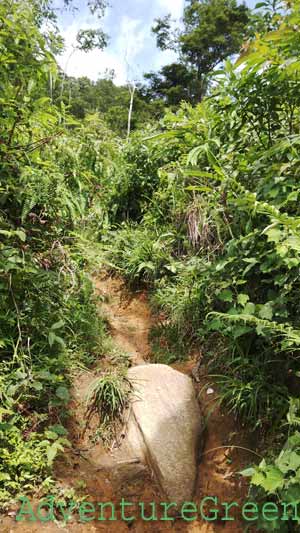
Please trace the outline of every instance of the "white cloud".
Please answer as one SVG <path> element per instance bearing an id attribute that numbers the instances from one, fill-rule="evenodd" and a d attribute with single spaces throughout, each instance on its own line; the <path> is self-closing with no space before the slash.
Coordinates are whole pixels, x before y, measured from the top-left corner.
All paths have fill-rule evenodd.
<path id="1" fill-rule="evenodd" d="M 122 14 L 109 9 L 102 22 L 105 30 L 111 37 L 108 47 L 102 51 L 96 50 L 86 53 L 75 49 L 76 37 L 79 29 L 96 28 L 97 22 L 86 9 L 82 9 L 74 19 L 65 20 L 61 32 L 65 42 L 65 52 L 57 58 L 60 67 L 69 75 L 77 77 L 86 76 L 93 80 L 97 80 L 107 69 L 115 71 L 115 83 L 119 85 L 125 84 L 128 79 L 142 80 L 143 72 L 158 69 L 164 64 L 174 61 L 176 57 L 172 51 L 161 52 L 155 46 L 155 39 L 151 32 L 152 20 L 140 13 L 136 17 L 127 15 L 126 10 Z M 181 18 L 184 6 L 184 0 L 153 0 L 153 9 L 159 17 L 170 12 L 173 18 Z"/>
<path id="2" fill-rule="evenodd" d="M 65 52 L 57 58 L 59 64 L 64 71 L 69 75 L 77 77 L 82 76 L 86 76 L 93 80 L 97 80 L 107 69 L 113 69 L 115 72 L 115 83 L 119 85 L 124 84 L 129 79 L 140 79 L 142 76 L 142 71 L 136 61 L 137 57 L 144 47 L 148 37 L 149 29 L 142 24 L 142 21 L 123 16 L 120 22 L 120 27 L 116 41 L 103 51 L 99 50 L 94 50 L 86 53 L 75 49 L 76 40 L 76 36 L 79 29 L 91 28 L 93 25 L 86 22 L 74 22 L 69 26 L 61 31 L 65 42 Z"/>
<path id="3" fill-rule="evenodd" d="M 75 49 L 76 37 L 79 29 L 90 27 L 92 27 L 85 24 L 74 22 L 61 32 L 65 42 L 65 52 L 57 58 L 58 62 L 61 67 L 68 75 L 77 77 L 86 76 L 93 80 L 97 80 L 100 74 L 104 72 L 107 69 L 114 69 L 116 74 L 116 82 L 120 84 L 123 83 L 126 76 L 126 70 L 123 59 L 107 49 L 103 50 L 105 51 L 95 50 L 86 53 Z"/>
<path id="4" fill-rule="evenodd" d="M 184 0 L 158 0 L 158 1 L 160 8 L 166 11 L 166 14 L 171 12 L 172 17 L 176 18 L 180 18 L 182 16 L 184 7 Z"/>
<path id="5" fill-rule="evenodd" d="M 133 19 L 125 15 L 122 17 L 120 26 L 119 35 L 117 39 L 115 47 L 117 55 L 122 61 L 125 67 L 127 80 L 136 79 L 140 79 L 142 75 L 141 67 L 138 63 L 138 57 L 145 47 L 150 36 L 149 33 L 149 28 L 143 24 L 141 20 Z"/>

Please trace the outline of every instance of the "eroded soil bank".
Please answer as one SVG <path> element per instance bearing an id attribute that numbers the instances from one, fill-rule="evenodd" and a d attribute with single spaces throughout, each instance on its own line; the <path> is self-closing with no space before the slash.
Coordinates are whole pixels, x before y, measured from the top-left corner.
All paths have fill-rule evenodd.
<path id="1" fill-rule="evenodd" d="M 73 447 L 56 464 L 56 478 L 59 485 L 65 489 L 75 489 L 77 494 L 91 502 L 113 502 L 117 508 L 122 497 L 135 505 L 130 510 L 139 517 L 138 502 L 144 502 L 147 513 L 151 511 L 149 504 L 156 501 L 157 509 L 163 499 L 150 473 L 145 472 L 140 476 L 137 468 L 137 478 L 129 484 L 122 480 L 122 472 L 126 473 L 127 465 L 120 461 L 117 441 L 108 452 L 96 437 L 97 430 L 96 423 L 83 435 L 85 405 L 84 404 L 86 393 L 95 376 L 111 363 L 101 359 L 92 371 L 79 373 L 74 380 L 73 397 L 71 405 L 72 415 L 69 428 Z M 206 496 L 216 496 L 219 502 L 238 502 L 241 506 L 246 497 L 247 488 L 237 472 L 254 459 L 247 451 L 229 446 L 238 446 L 251 447 L 248 436 L 241 431 L 232 417 L 223 413 L 216 406 L 216 393 L 207 394 L 205 390 L 201 395 L 201 407 L 207 418 L 205 446 L 199 466 L 198 479 L 194 500 L 197 505 Z M 113 339 L 118 347 L 129 354 L 133 366 L 141 364 L 145 361 L 151 362 L 151 353 L 148 337 L 151 326 L 155 324 L 155 318 L 151 314 L 145 291 L 132 293 L 125 289 L 124 284 L 119 279 L 102 276 L 95 280 L 96 293 L 101 297 L 101 312 L 107 319 Z M 239 512 L 235 514 L 235 521 L 230 522 L 220 520 L 224 514 L 221 509 L 218 521 L 208 522 L 199 520 L 188 523 L 178 519 L 173 522 L 159 521 L 146 522 L 140 519 L 127 523 L 121 520 L 119 515 L 117 521 L 79 523 L 78 517 L 66 524 L 31 522 L 16 522 L 12 513 L 0 522 L 0 532 L 7 533 L 12 531 L 28 533 L 42 531 L 47 532 L 70 532 L 74 533 L 103 531 L 113 533 L 130 531 L 138 533 L 145 531 L 150 533 L 176 531 L 199 533 L 242 532 L 245 527 L 238 518 Z M 190 376 L 195 365 L 195 358 L 189 358 L 186 362 L 174 364 L 173 367 Z M 204 368 L 200 373 L 200 381 L 194 385 L 199 393 L 208 381 Z"/>

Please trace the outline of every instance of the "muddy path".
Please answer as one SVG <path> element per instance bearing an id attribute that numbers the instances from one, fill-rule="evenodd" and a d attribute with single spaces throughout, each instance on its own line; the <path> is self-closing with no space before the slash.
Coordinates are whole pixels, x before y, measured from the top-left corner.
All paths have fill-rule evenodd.
<path id="1" fill-rule="evenodd" d="M 83 429 L 85 422 L 85 399 L 88 388 L 95 378 L 109 363 L 102 358 L 92 371 L 79 372 L 74 379 L 69 430 L 73 448 L 67 451 L 57 462 L 55 474 L 58 486 L 72 497 L 73 493 L 89 502 L 111 502 L 117 507 L 122 497 L 133 503 L 132 509 L 138 509 L 138 502 L 144 502 L 146 510 L 152 502 L 156 502 L 157 508 L 163 499 L 150 472 L 140 480 L 138 475 L 132 483 L 122 482 L 122 474 L 123 462 L 118 455 L 118 442 L 109 450 L 105 449 L 100 439 L 96 439 L 97 427 L 96 421 L 83 436 Z M 194 501 L 197 505 L 205 496 L 216 496 L 220 502 L 229 502 L 233 501 L 241 503 L 245 500 L 247 488 L 237 472 L 254 459 L 252 455 L 238 448 L 230 448 L 230 446 L 250 446 L 249 437 L 240 430 L 232 418 L 214 407 L 217 397 L 211 390 L 209 395 L 204 391 L 201 396 L 201 404 L 203 412 L 207 417 L 206 441 L 198 474 L 198 480 Z M 128 354 L 133 365 L 142 364 L 146 361 L 151 362 L 151 351 L 147 336 L 156 318 L 152 316 L 145 292 L 129 293 L 120 279 L 106 277 L 95 279 L 95 289 L 101 300 L 101 314 L 105 316 L 113 339 L 118 348 Z M 103 531 L 114 533 L 131 531 L 137 533 L 178 532 L 196 533 L 242 532 L 244 528 L 237 516 L 234 522 L 222 521 L 222 510 L 219 516 L 219 520 L 214 522 L 200 521 L 186 522 L 179 520 L 172 522 L 146 522 L 138 519 L 130 523 L 123 522 L 117 512 L 116 521 L 93 521 L 86 523 L 80 523 L 78 515 L 66 524 L 51 522 L 15 522 L 13 510 L 10 515 L 0 520 L 0 532 L 7 533 L 14 531 L 27 533 L 48 532 L 66 532 L 79 533 Z M 175 368 L 190 375 L 195 364 L 195 359 L 191 358 L 185 362 L 171 365 Z M 199 392 L 208 381 L 203 369 L 199 384 L 194 383 Z M 109 508 L 107 518 L 112 516 Z"/>

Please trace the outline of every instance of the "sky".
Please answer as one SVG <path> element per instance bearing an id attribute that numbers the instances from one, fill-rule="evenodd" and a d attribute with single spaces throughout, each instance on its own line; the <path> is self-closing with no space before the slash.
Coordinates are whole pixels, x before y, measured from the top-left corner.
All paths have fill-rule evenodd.
<path id="1" fill-rule="evenodd" d="M 59 24 L 65 43 L 65 52 L 57 58 L 61 67 L 68 75 L 77 77 L 86 76 L 93 80 L 97 80 L 104 75 L 107 69 L 116 71 L 114 80 L 117 85 L 121 85 L 133 80 L 137 81 L 142 80 L 144 72 L 158 71 L 162 66 L 175 60 L 176 56 L 172 51 L 161 51 L 157 49 L 155 37 L 151 32 L 151 27 L 155 18 L 163 16 L 170 13 L 174 19 L 178 19 L 182 16 L 184 5 L 184 0 L 110 0 L 110 6 L 106 11 L 104 18 L 100 20 L 101 27 L 109 36 L 109 45 L 102 51 L 96 50 L 86 53 L 73 49 L 76 42 L 76 36 L 79 29 L 94 28 L 99 27 L 99 20 L 89 12 L 86 0 L 77 1 L 78 10 L 74 13 L 68 12 L 59 12 Z M 247 3 L 254 3 L 251 0 Z"/>

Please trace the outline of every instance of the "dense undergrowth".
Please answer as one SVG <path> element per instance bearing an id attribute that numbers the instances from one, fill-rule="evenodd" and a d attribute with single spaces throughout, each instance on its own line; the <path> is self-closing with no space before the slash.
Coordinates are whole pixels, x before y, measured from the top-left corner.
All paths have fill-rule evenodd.
<path id="1" fill-rule="evenodd" d="M 74 369 L 89 365 L 103 352 L 104 322 L 97 315 L 91 280 L 84 270 L 86 257 L 78 239 L 78 232 L 90 227 L 97 234 L 101 211 L 99 205 L 100 179 L 113 170 L 111 155 L 117 144 L 98 116 L 90 117 L 83 123 L 77 123 L 67 115 L 64 108 L 59 109 L 53 105 L 49 96 L 49 80 L 54 84 L 57 73 L 57 68 L 48 43 L 37 26 L 35 12 L 31 3 L 5 1 L 0 5 L 0 55 L 1 116 L 0 151 L 1 180 L 0 219 L 0 281 L 1 303 L 0 345 L 1 353 L 0 388 L 0 503 L 25 491 L 51 487 L 53 483 L 51 477 L 52 465 L 56 455 L 69 445 L 65 424 L 68 413 L 70 376 Z"/>
<path id="2" fill-rule="evenodd" d="M 164 318 L 152 337 L 156 339 L 156 361 L 170 363 L 193 347 L 201 351 L 212 379 L 217 380 L 221 400 L 246 427 L 273 435 L 274 442 L 288 441 L 277 458 L 276 452 L 253 470 L 248 470 L 257 498 L 300 502 L 299 419 L 300 292 L 299 277 L 300 249 L 299 177 L 300 115 L 300 33 L 299 0 L 289 4 L 286 14 L 276 14 L 273 26 L 269 18 L 265 32 L 246 44 L 238 63 L 227 62 L 221 71 L 215 72 L 208 96 L 196 107 L 183 103 L 177 113 L 167 113 L 159 125 L 134 133 L 128 143 L 115 138 L 98 115 L 88 116 L 79 123 L 50 99 L 58 69 L 51 53 L 51 40 L 39 30 L 31 3 L 5 0 L 0 6 L 0 51 L 1 121 L 0 154 L 1 176 L 0 220 L 1 361 L 0 380 L 0 503 L 41 486 L 47 491 L 53 484 L 51 476 L 53 460 L 68 444 L 65 424 L 68 414 L 69 386 L 73 369 L 92 364 L 104 351 L 105 326 L 96 311 L 91 281 L 85 269 L 87 262 L 121 273 L 131 285 L 148 284 L 153 303 Z M 261 522 L 260 527 L 289 532 L 289 521 L 283 522 Z M 102 380 L 94 391 L 97 405 L 102 405 Z"/>
<path id="3" fill-rule="evenodd" d="M 298 49 L 300 45 L 299 34 L 294 28 L 298 17 L 293 12 L 277 31 L 258 38 L 234 69 L 229 62 L 217 77 L 217 88 L 196 108 L 183 104 L 178 113 L 165 116 L 162 132 L 144 139 L 136 138 L 124 155 L 128 163 L 135 148 L 135 167 L 127 169 L 126 177 L 116 175 L 111 197 L 120 207 L 125 204 L 123 196 L 135 191 L 135 209 L 124 217 L 117 208 L 112 222 L 121 224 L 112 235 L 113 242 L 105 247 L 110 262 L 132 282 L 148 282 L 154 289 L 153 301 L 167 313 L 169 326 L 177 326 L 177 336 L 191 343 L 205 343 L 223 352 L 222 356 L 209 358 L 212 369 L 223 373 L 222 388 L 233 410 L 254 427 L 267 424 L 275 415 L 280 420 L 288 409 L 288 396 L 297 385 L 298 357 L 300 339 L 299 320 L 299 208 L 298 195 L 299 165 L 298 150 L 299 142 Z M 141 191 L 135 184 L 135 179 L 144 184 Z M 149 175 L 149 162 L 152 158 L 153 164 Z M 165 163 L 157 168 L 164 157 Z"/>
<path id="4" fill-rule="evenodd" d="M 110 194 L 117 206 L 111 220 L 113 228 L 103 242 L 105 261 L 124 275 L 131 284 L 147 283 L 151 289 L 153 304 L 165 313 L 166 320 L 162 326 L 164 354 L 158 353 L 159 360 L 169 362 L 176 357 L 175 345 L 198 347 L 202 352 L 210 373 L 218 383 L 221 401 L 249 428 L 272 432 L 279 441 L 286 437 L 286 426 L 282 425 L 289 408 L 290 397 L 299 397 L 299 351 L 300 345 L 299 290 L 300 238 L 299 196 L 300 94 L 299 71 L 300 33 L 299 2 L 293 2 L 285 15 L 276 15 L 276 29 L 261 34 L 245 46 L 245 51 L 236 63 L 227 62 L 223 70 L 215 74 L 210 94 L 196 108 L 184 103 L 176 114 L 168 113 L 163 120 L 160 131 L 141 136 L 136 134 L 124 155 L 127 166 L 125 181 L 116 174 Z M 290 439 L 285 448 L 285 461 L 267 467 L 262 464 L 259 476 L 253 477 L 252 483 L 273 498 L 286 501 L 300 501 L 298 433 L 291 448 Z M 120 209 L 131 190 L 135 193 L 134 210 L 122 214 Z M 290 524 L 274 520 L 263 523 L 261 527 L 288 530 Z M 292 400 L 294 411 L 297 404 Z"/>

